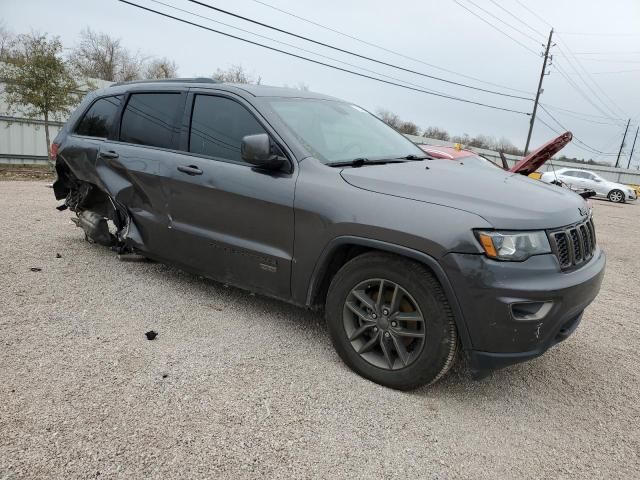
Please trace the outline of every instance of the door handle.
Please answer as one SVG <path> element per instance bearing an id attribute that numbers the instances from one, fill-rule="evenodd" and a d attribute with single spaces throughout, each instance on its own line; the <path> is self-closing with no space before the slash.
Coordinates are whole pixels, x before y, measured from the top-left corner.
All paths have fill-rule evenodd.
<path id="1" fill-rule="evenodd" d="M 100 151 L 98 155 L 100 157 L 106 159 L 116 159 L 120 156 L 119 155 L 117 152 L 113 151 Z"/>
<path id="2" fill-rule="evenodd" d="M 178 165 L 177 170 L 183 173 L 194 176 L 195 175 L 201 175 L 204 173 L 203 172 L 198 166 L 194 165 L 189 165 L 187 166 L 179 166 Z"/>

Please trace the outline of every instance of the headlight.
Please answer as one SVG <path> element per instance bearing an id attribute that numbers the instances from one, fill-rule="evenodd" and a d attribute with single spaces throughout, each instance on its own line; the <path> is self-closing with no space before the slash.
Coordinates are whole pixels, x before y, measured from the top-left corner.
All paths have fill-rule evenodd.
<path id="1" fill-rule="evenodd" d="M 551 251 L 549 242 L 545 231 L 519 232 L 491 231 L 476 231 L 476 234 L 487 256 L 491 258 L 501 260 L 522 261 L 528 259 L 531 255 L 550 253 Z"/>

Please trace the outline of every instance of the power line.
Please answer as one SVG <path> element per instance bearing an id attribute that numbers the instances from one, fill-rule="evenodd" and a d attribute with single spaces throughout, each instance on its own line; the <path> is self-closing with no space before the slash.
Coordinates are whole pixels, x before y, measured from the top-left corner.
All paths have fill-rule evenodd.
<path id="1" fill-rule="evenodd" d="M 517 21 L 525 26 L 538 35 L 539 35 L 544 38 L 544 34 L 534 28 L 526 22 L 525 22 L 520 18 L 519 17 L 508 10 L 494 0 L 489 0 L 489 1 L 502 10 Z"/>
<path id="2" fill-rule="evenodd" d="M 209 9 L 270 29 L 309 42 L 369 61 L 382 65 L 438 81 L 491 94 L 531 101 L 531 98 L 499 92 L 445 79 L 386 62 L 322 42 L 259 21 L 195 0 L 187 0 L 190 2 Z"/>
<path id="3" fill-rule="evenodd" d="M 610 120 L 619 120 L 619 118 L 612 117 L 611 115 L 606 112 L 591 100 L 591 99 L 569 76 L 559 65 L 555 64 L 552 65 L 565 80 L 589 103 L 597 110 L 607 118 Z"/>
<path id="4" fill-rule="evenodd" d="M 562 129 L 565 131 L 571 131 L 567 128 L 556 119 L 541 103 L 540 105 L 541 109 Z M 592 149 L 594 153 L 605 154 L 605 153 L 587 144 L 574 134 L 573 139 L 587 148 Z"/>
<path id="5" fill-rule="evenodd" d="M 552 25 L 534 11 L 528 7 L 519 0 L 515 0 L 519 5 L 533 15 L 539 20 L 547 26 L 552 28 Z"/>
<path id="6" fill-rule="evenodd" d="M 582 117 L 573 113 L 572 111 L 568 111 L 551 106 L 547 104 L 543 104 L 548 108 L 551 108 L 555 110 L 563 110 L 559 113 L 562 113 L 575 119 L 581 120 L 590 123 L 602 125 L 616 126 L 620 127 L 620 123 L 616 123 L 599 121 L 588 118 Z M 601 117 L 604 118 L 606 117 Z"/>
<path id="7" fill-rule="evenodd" d="M 640 69 L 633 69 L 631 70 L 627 70 L 611 71 L 591 72 L 592 75 L 614 74 L 627 73 L 640 72 Z"/>
<path id="8" fill-rule="evenodd" d="M 466 0 L 466 1 L 496 20 L 511 28 L 511 29 L 532 40 L 538 44 L 543 43 L 539 39 L 532 36 L 518 29 L 508 22 L 495 15 L 491 12 L 485 9 L 477 4 L 472 0 Z"/>
<path id="9" fill-rule="evenodd" d="M 589 32 L 558 32 L 564 35 L 590 36 L 639 36 L 640 33 L 636 32 L 607 33 Z"/>
<path id="10" fill-rule="evenodd" d="M 619 112 L 624 113 L 620 107 L 616 103 L 599 85 L 590 75 L 588 71 L 584 67 L 580 61 L 580 60 L 576 58 L 569 46 L 565 44 L 566 49 L 573 57 L 575 61 L 579 68 L 583 71 L 586 76 L 592 83 L 600 92 Z M 607 107 L 614 116 L 617 114 L 614 109 L 610 108 L 589 86 L 582 76 L 578 74 L 583 82 L 600 101 L 605 107 Z M 562 55 L 569 60 L 566 56 L 564 50 L 560 47 L 558 47 L 561 54 Z M 573 69 L 577 74 L 577 70 Z"/>
<path id="11" fill-rule="evenodd" d="M 525 115 L 529 115 L 529 113 L 479 102 L 474 101 L 437 92 L 416 88 L 406 85 L 389 81 L 343 68 L 289 52 L 270 46 L 241 37 L 224 32 L 162 12 L 125 0 L 118 0 L 121 2 L 146 11 L 183 23 L 247 43 L 296 58 L 340 71 L 387 84 L 430 95 L 498 110 Z"/>
<path id="12" fill-rule="evenodd" d="M 559 107 L 545 103 L 546 108 L 551 108 L 558 111 L 572 113 L 578 115 L 582 115 L 582 116 L 595 118 L 602 119 L 609 119 L 609 117 L 608 116 L 604 116 L 586 113 L 568 109 L 561 107 Z M 620 122 L 619 125 L 623 122 L 620 118 L 618 121 Z"/>
<path id="13" fill-rule="evenodd" d="M 348 66 L 386 78 L 409 85 L 424 89 L 431 92 L 441 93 L 411 82 L 368 69 L 363 67 L 328 56 L 285 42 L 269 37 L 255 33 L 227 23 L 218 21 L 209 17 L 184 9 L 170 5 L 159 0 L 148 0 L 154 3 L 200 18 L 210 21 L 217 24 L 222 25 L 278 44 L 287 46 L 304 52 Z"/>
<path id="14" fill-rule="evenodd" d="M 538 53 L 526 45 L 505 32 L 475 12 L 459 2 L 458 0 L 453 0 L 457 5 L 466 10 L 473 15 L 503 35 L 509 38 L 513 41 L 532 53 L 537 56 L 539 55 Z"/>
<path id="15" fill-rule="evenodd" d="M 500 84 L 492 82 L 435 65 L 422 60 L 382 46 L 378 44 L 364 40 L 355 36 L 338 30 L 293 13 L 260 0 L 251 0 L 254 2 L 284 14 L 315 26 L 361 43 L 401 57 L 412 61 L 417 62 L 435 69 L 489 85 L 512 91 L 533 95 L 532 93 L 524 90 L 516 89 Z"/>
<path id="16" fill-rule="evenodd" d="M 631 55 L 640 54 L 640 51 L 621 51 L 605 52 L 599 51 L 601 52 L 574 52 L 574 55 L 586 56 L 589 55 Z"/>

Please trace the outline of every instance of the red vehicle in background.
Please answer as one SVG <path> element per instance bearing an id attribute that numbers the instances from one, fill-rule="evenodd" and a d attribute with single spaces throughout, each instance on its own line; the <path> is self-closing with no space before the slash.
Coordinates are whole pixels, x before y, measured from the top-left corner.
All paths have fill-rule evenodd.
<path id="1" fill-rule="evenodd" d="M 518 162 L 512 167 L 508 167 L 504 158 L 503 161 L 503 169 L 515 173 L 519 173 L 524 175 L 528 175 L 536 171 L 572 140 L 572 132 L 566 132 L 543 145 L 528 155 Z M 432 157 L 442 159 L 471 161 L 502 168 L 490 160 L 470 150 L 465 150 L 460 147 L 419 145 L 420 148 Z"/>

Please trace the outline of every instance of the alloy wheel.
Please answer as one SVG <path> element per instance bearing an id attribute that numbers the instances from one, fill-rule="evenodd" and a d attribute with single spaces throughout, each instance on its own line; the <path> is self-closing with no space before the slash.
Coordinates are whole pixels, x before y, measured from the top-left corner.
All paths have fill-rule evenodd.
<path id="1" fill-rule="evenodd" d="M 622 193 L 617 191 L 615 191 L 610 194 L 610 200 L 613 202 L 617 203 L 621 201 L 622 199 Z"/>
<path id="2" fill-rule="evenodd" d="M 343 324 L 348 339 L 355 351 L 367 362 L 377 367 L 389 370 L 397 370 L 407 367 L 417 359 L 424 347 L 426 334 L 424 317 L 415 299 L 397 283 L 384 279 L 371 279 L 360 283 L 351 290 L 346 299 L 343 311 Z"/>

